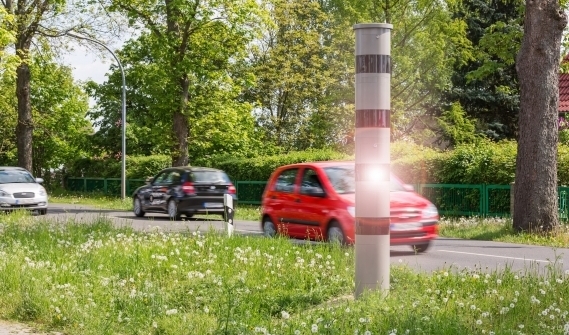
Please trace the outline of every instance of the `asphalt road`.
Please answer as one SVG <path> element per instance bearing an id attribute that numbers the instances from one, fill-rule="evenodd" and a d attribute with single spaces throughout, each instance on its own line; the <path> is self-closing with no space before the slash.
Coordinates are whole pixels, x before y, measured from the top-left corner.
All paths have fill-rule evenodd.
<path id="1" fill-rule="evenodd" d="M 543 271 L 548 267 L 555 266 L 558 270 L 569 271 L 569 249 L 514 244 L 497 242 L 466 240 L 450 238 L 438 238 L 427 252 L 422 254 L 415 254 L 409 246 L 391 246 L 391 264 L 406 264 L 418 271 L 431 272 L 435 270 L 447 270 L 479 269 L 486 272 L 508 268 L 522 274 L 526 271 Z M 225 226 L 222 220 L 188 219 L 180 221 L 171 221 L 166 215 L 158 214 L 148 214 L 142 218 L 135 217 L 132 212 L 96 209 L 87 206 L 75 205 L 51 204 L 47 216 L 59 220 L 66 220 L 70 218 L 80 221 L 92 221 L 98 217 L 103 216 L 109 217 L 119 226 L 127 226 L 139 231 L 161 230 L 166 231 L 181 231 L 194 230 L 206 231 L 210 229 L 224 230 Z M 235 221 L 235 233 L 262 236 L 259 223 L 253 221 Z M 302 243 L 304 241 L 292 241 Z"/>

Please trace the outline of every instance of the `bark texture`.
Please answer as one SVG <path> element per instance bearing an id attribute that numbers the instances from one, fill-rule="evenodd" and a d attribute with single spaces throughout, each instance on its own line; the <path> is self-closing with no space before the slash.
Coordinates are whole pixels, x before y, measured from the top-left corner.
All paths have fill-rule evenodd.
<path id="1" fill-rule="evenodd" d="M 31 76 L 29 67 L 26 62 L 22 62 L 18 67 L 16 72 L 17 76 L 17 86 L 16 91 L 18 106 L 18 120 L 16 128 L 18 166 L 22 167 L 32 172 L 32 159 L 33 121 L 30 98 L 30 84 Z"/>
<path id="2" fill-rule="evenodd" d="M 16 128 L 18 165 L 32 172 L 33 164 L 32 146 L 33 140 L 33 120 L 30 91 L 31 74 L 28 64 L 31 44 L 34 37 L 41 28 L 40 22 L 44 14 L 53 7 L 53 1 L 49 0 L 36 0 L 32 1 L 18 0 L 15 4 L 10 1 L 4 1 L 6 10 L 16 16 L 15 24 L 16 38 L 15 52 L 21 61 L 16 71 L 16 93 L 18 105 L 18 120 Z M 16 5 L 15 10 L 12 5 Z"/>
<path id="3" fill-rule="evenodd" d="M 558 83 L 561 39 L 563 30 L 567 23 L 567 16 L 560 7 L 558 0 L 526 0 L 524 28 L 524 35 L 520 51 L 517 56 L 516 67 L 520 83 L 520 98 L 519 133 L 514 196 L 514 210 L 513 225 L 516 230 L 525 231 L 551 230 L 558 225 L 557 171 L 558 113 Z"/>
<path id="4" fill-rule="evenodd" d="M 180 103 L 173 113 L 172 133 L 174 142 L 172 149 L 172 166 L 187 166 L 189 163 L 189 154 L 188 149 L 190 125 L 189 119 L 186 113 L 189 102 L 189 81 L 187 73 L 183 73 L 179 80 Z M 178 7 L 177 1 L 169 0 L 165 0 L 166 16 L 168 36 L 175 41 L 171 44 L 176 53 L 177 57 L 172 60 L 172 69 L 179 69 L 178 63 L 184 59 L 187 50 L 191 24 L 187 24 L 181 30 L 179 22 L 184 22 L 184 16 Z M 196 7 L 198 2 L 196 0 Z M 196 11 L 194 9 L 194 16 Z"/>
<path id="5" fill-rule="evenodd" d="M 189 143 L 189 122 L 188 118 L 184 112 L 187 108 L 189 100 L 189 81 L 186 77 L 180 80 L 181 94 L 181 100 L 178 109 L 174 111 L 173 120 L 173 133 L 175 141 L 172 153 L 172 166 L 187 166 L 189 162 L 188 141 Z"/>

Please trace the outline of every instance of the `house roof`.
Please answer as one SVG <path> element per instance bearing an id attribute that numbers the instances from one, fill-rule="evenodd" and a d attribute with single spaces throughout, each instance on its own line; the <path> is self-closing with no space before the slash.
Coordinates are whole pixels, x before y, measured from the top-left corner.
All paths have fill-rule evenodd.
<path id="1" fill-rule="evenodd" d="M 565 113 L 569 112 L 569 73 L 559 73 L 559 105 L 558 112 L 562 112 Z M 562 63 L 566 63 L 569 62 L 569 54 L 563 58 Z"/>
<path id="2" fill-rule="evenodd" d="M 563 73 L 559 75 L 559 107 L 558 111 L 561 112 L 569 112 L 569 74 Z"/>

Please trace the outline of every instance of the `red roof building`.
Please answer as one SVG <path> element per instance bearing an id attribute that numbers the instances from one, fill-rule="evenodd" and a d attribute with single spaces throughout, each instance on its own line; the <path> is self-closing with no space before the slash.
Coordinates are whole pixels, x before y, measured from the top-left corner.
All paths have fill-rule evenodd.
<path id="1" fill-rule="evenodd" d="M 558 113 L 565 113 L 569 112 L 569 73 L 559 73 L 559 104 Z M 565 63 L 569 62 L 569 55 L 566 55 L 561 63 Z"/>

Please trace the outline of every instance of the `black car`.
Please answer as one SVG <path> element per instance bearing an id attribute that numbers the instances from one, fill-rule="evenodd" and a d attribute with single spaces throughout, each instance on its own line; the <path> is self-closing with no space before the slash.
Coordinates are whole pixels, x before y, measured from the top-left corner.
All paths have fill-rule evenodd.
<path id="1" fill-rule="evenodd" d="M 227 175 L 224 171 L 211 168 L 183 166 L 168 168 L 161 171 L 145 185 L 136 189 L 133 195 L 133 211 L 136 216 L 143 217 L 147 212 L 160 213 L 166 213 L 172 219 L 179 220 L 182 214 L 189 218 L 196 214 L 219 214 L 224 215 L 224 194 L 230 194 L 233 198 L 233 204 L 236 205 L 237 201 L 236 189 Z"/>

